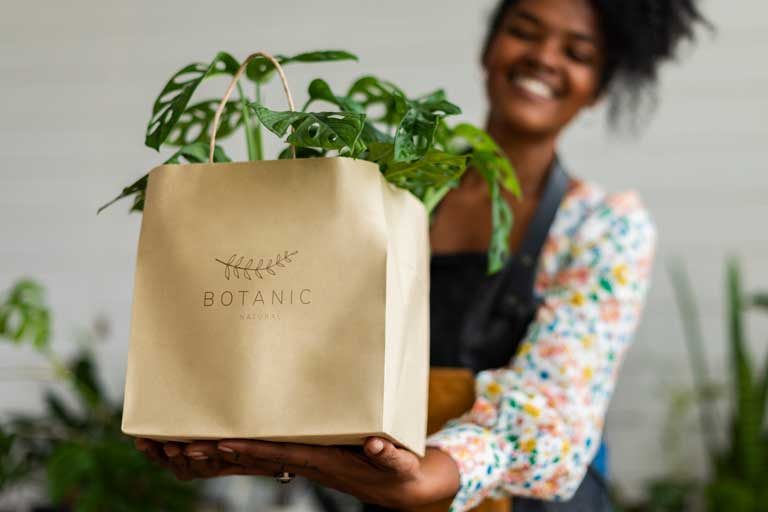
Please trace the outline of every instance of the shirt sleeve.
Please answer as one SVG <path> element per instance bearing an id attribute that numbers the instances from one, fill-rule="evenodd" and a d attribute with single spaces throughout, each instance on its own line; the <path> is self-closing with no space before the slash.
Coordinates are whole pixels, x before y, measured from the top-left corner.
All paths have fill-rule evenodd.
<path id="1" fill-rule="evenodd" d="M 517 354 L 508 367 L 478 373 L 476 380 L 476 400 L 471 410 L 428 438 L 427 445 L 446 451 L 456 462 L 460 471 L 460 488 L 452 503 L 451 512 L 461 512 L 471 509 L 487 497 L 522 496 L 554 501 L 568 500 L 578 488 L 599 446 L 606 411 L 623 357 L 630 344 L 643 307 L 656 240 L 655 227 L 636 194 L 630 192 L 609 196 L 591 211 L 574 234 L 551 235 L 541 257 L 536 288 L 543 300 Z M 552 273 L 542 268 L 556 261 Z"/>

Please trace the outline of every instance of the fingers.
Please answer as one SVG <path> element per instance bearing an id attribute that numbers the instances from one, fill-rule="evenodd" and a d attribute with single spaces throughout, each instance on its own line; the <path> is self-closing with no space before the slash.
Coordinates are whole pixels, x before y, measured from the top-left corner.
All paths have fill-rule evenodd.
<path id="1" fill-rule="evenodd" d="M 178 443 L 168 442 L 163 445 L 163 450 L 167 457 L 171 468 L 179 480 L 190 480 L 192 476 L 190 469 L 189 460 L 184 455 L 182 447 Z"/>
<path id="2" fill-rule="evenodd" d="M 409 476 L 417 471 L 419 462 L 415 455 L 407 450 L 398 448 L 391 442 L 382 438 L 372 437 L 367 439 L 364 445 L 364 452 L 373 463 L 380 467 L 388 469 L 404 476 Z"/>
<path id="3" fill-rule="evenodd" d="M 206 458 L 204 459 L 190 459 L 189 462 L 190 474 L 191 478 L 208 478 L 220 476 L 221 467 L 222 461 L 217 458 L 210 459 Z"/>
<path id="4" fill-rule="evenodd" d="M 245 440 L 229 440 L 218 443 L 218 449 L 228 461 L 241 464 L 261 463 L 262 467 L 272 468 L 276 471 L 281 468 L 299 474 L 305 474 L 317 472 L 325 459 L 328 449 L 324 447 L 295 444 Z"/>
<path id="5" fill-rule="evenodd" d="M 162 444 L 158 442 L 147 439 L 143 439 L 139 438 L 134 441 L 134 444 L 137 450 L 141 452 L 150 460 L 155 463 L 168 469 L 172 469 L 168 459 L 163 451 Z"/>
<path id="6" fill-rule="evenodd" d="M 200 441 L 187 444 L 184 448 L 184 454 L 188 457 L 195 460 L 218 459 L 221 454 L 217 448 L 217 443 L 212 441 Z"/>
<path id="7" fill-rule="evenodd" d="M 149 458 L 155 460 L 164 459 L 164 457 L 160 451 L 160 444 L 148 439 L 138 438 L 134 440 L 135 448 L 139 451 L 143 453 Z"/>

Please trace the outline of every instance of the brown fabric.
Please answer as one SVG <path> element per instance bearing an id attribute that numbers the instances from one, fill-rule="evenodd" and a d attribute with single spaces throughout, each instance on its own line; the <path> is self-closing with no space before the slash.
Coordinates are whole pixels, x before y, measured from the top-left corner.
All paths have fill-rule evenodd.
<path id="1" fill-rule="evenodd" d="M 431 434 L 437 431 L 449 420 L 460 416 L 472 407 L 475 399 L 474 376 L 470 370 L 459 368 L 431 368 L 429 378 L 428 427 L 428 433 Z M 511 512 L 511 499 L 495 500 L 487 499 L 474 509 L 475 512 Z M 452 499 L 418 508 L 408 512 L 447 512 Z"/>

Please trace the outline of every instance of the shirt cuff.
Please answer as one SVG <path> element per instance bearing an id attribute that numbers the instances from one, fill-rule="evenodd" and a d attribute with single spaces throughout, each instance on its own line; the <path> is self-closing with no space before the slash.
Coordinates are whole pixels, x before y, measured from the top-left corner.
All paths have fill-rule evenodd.
<path id="1" fill-rule="evenodd" d="M 460 474 L 460 487 L 448 512 L 464 512 L 473 508 L 491 494 L 501 481 L 507 464 L 504 456 L 508 451 L 507 443 L 491 431 L 476 424 L 461 423 L 453 424 L 449 423 L 447 427 L 427 438 L 427 446 L 437 448 L 451 456 L 457 464 Z"/>

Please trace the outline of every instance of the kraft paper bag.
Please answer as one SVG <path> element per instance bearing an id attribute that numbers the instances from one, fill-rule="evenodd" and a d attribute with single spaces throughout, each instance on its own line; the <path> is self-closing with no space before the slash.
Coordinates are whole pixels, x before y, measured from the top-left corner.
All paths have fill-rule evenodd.
<path id="1" fill-rule="evenodd" d="M 248 438 L 316 444 L 360 444 L 369 435 L 383 436 L 419 454 L 424 454 L 428 379 L 428 271 L 428 216 L 422 204 L 409 193 L 386 182 L 375 163 L 338 157 L 328 158 L 213 164 L 163 165 L 150 172 L 138 251 L 122 431 L 133 436 L 173 440 Z"/>

